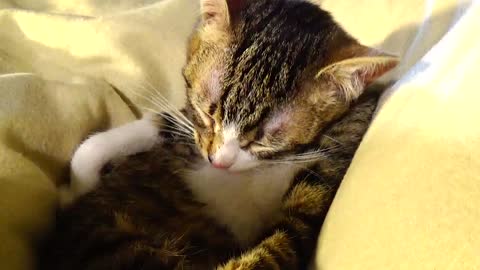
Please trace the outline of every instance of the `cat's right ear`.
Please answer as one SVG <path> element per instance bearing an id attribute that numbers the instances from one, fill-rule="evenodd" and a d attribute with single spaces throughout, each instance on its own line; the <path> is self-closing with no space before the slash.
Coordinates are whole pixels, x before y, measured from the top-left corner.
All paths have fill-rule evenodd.
<path id="1" fill-rule="evenodd" d="M 242 10 L 246 5 L 247 0 L 201 0 L 200 4 L 203 24 L 212 26 L 217 27 L 223 30 L 228 30 L 238 17 Z"/>
<path id="2" fill-rule="evenodd" d="M 360 44 L 355 40 L 341 35 L 336 44 L 332 48 L 330 52 L 327 66 L 323 67 L 316 76 L 316 79 L 329 82 L 335 86 L 335 92 L 340 95 L 345 102 L 352 102 L 360 96 L 367 86 L 399 64 L 399 58 Z"/>

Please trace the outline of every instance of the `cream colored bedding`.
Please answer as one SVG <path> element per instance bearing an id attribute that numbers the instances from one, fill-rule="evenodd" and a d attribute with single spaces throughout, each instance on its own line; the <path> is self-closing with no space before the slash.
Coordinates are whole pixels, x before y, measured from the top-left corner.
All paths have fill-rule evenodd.
<path id="1" fill-rule="evenodd" d="M 392 77 L 401 79 L 390 91 L 345 180 L 330 212 L 321 236 L 317 260 L 317 269 L 480 269 L 479 256 L 475 256 L 480 247 L 480 190 L 478 153 L 480 148 L 479 112 L 475 65 L 480 61 L 479 48 L 480 15 L 477 1 L 433 0 L 361 0 L 324 0 L 323 5 L 334 14 L 345 27 L 363 42 L 403 56 L 403 64 Z M 180 71 L 184 58 L 185 42 L 198 14 L 196 0 L 0 0 L 0 269 L 17 270 L 30 270 L 34 262 L 32 242 L 51 224 L 56 197 L 55 184 L 68 177 L 68 161 L 75 148 L 88 134 L 130 121 L 148 104 L 141 98 L 154 88 L 180 107 L 184 101 Z M 420 59 L 433 45 L 434 49 L 426 58 Z"/>

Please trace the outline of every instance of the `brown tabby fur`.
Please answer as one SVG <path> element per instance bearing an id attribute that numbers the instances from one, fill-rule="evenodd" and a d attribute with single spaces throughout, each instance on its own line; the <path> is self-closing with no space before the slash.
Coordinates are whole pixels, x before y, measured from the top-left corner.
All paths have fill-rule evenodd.
<path id="1" fill-rule="evenodd" d="M 333 63 L 359 55 L 364 55 L 366 49 L 345 33 L 331 18 L 329 14 L 309 2 L 280 0 L 274 1 L 261 0 L 257 1 L 229 1 L 228 11 L 221 11 L 219 16 L 215 7 L 204 14 L 204 20 L 192 37 L 184 74 L 187 85 L 188 101 L 184 113 L 195 124 L 196 136 L 189 141 L 165 131 L 160 134 L 169 142 L 158 146 L 148 152 L 133 156 L 115 167 L 103 177 L 101 185 L 94 191 L 80 198 L 74 205 L 59 213 L 57 225 L 42 255 L 42 267 L 49 270 L 140 269 L 304 269 L 311 258 L 321 225 L 338 186 L 369 124 L 376 105 L 377 94 L 357 93 L 352 95 L 338 89 L 338 83 L 334 77 L 316 77 L 319 71 Z M 328 156 L 307 164 L 307 168 L 298 173 L 287 193 L 283 196 L 280 221 L 264 230 L 258 240 L 246 247 L 242 246 L 230 231 L 203 212 L 204 204 L 198 201 L 182 180 L 182 168 L 195 169 L 197 162 L 205 160 L 222 142 L 221 130 L 224 124 L 234 121 L 239 124 L 241 143 L 259 158 L 272 160 L 311 149 L 329 149 Z M 289 123 L 279 132 L 266 136 L 262 132 L 262 127 L 274 111 L 289 107 L 295 121 Z M 217 70 L 221 81 L 218 97 L 211 95 L 208 84 L 213 70 Z M 165 124 L 168 120 L 159 119 L 159 125 Z M 214 3 L 219 0 L 204 1 Z"/>
<path id="2" fill-rule="evenodd" d="M 204 157 L 215 152 L 223 142 L 222 131 L 224 123 L 238 122 L 240 131 L 240 139 L 244 146 L 258 138 L 258 142 L 249 149 L 259 157 L 266 157 L 283 152 L 294 150 L 300 145 L 310 144 L 324 127 L 340 116 L 349 108 L 348 95 L 360 95 L 363 88 L 350 90 L 359 93 L 349 94 L 339 91 L 337 82 L 327 76 L 315 77 L 322 68 L 337 62 L 359 56 L 367 56 L 370 49 L 361 45 L 336 24 L 327 12 L 306 1 L 268 0 L 248 1 L 248 5 L 226 26 L 224 21 L 205 23 L 195 31 L 190 42 L 187 64 L 183 72 L 188 86 L 187 92 L 188 98 L 187 109 L 197 127 L 197 142 Z M 287 106 L 292 112 L 292 118 L 303 120 L 289 122 L 282 132 L 261 138 L 262 123 L 269 119 L 270 114 Z M 212 98 L 208 91 L 213 69 L 221 75 L 220 97 Z M 379 67 L 384 71 L 392 67 Z M 228 2 L 246 2 L 237 0 Z"/>
<path id="3" fill-rule="evenodd" d="M 328 147 L 342 145 L 331 152 L 328 159 L 324 159 L 297 175 L 293 185 L 283 199 L 283 217 L 279 223 L 264 232 L 257 242 L 248 249 L 242 249 L 229 231 L 201 211 L 204 206 L 194 198 L 173 168 L 190 167 L 199 156 L 197 151 L 184 144 L 166 144 L 147 153 L 138 154 L 121 163 L 103 178 L 99 188 L 83 197 L 71 207 L 59 214 L 55 231 L 47 242 L 42 270 L 146 269 L 215 269 L 216 265 L 227 264 L 217 269 L 304 269 L 314 250 L 318 233 L 329 205 L 358 145 L 370 122 L 377 100 L 375 94 L 360 98 L 347 115 L 327 129 L 318 144 Z M 182 140 L 166 133 L 162 135 L 175 140 Z"/>

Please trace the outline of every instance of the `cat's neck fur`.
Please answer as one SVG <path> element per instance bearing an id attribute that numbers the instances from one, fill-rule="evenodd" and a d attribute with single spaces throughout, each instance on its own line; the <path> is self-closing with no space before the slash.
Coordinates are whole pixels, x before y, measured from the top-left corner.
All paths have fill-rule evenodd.
<path id="1" fill-rule="evenodd" d="M 235 236 L 241 244 L 246 246 L 252 243 L 267 226 L 271 226 L 279 217 L 281 209 L 281 202 L 283 197 L 299 169 L 291 165 L 279 165 L 259 170 L 253 170 L 247 173 L 237 174 L 215 169 L 207 164 L 204 168 L 190 172 L 186 178 L 186 182 L 198 200 L 206 204 L 205 210 L 207 214 L 213 217 L 220 223 L 225 225 Z"/>

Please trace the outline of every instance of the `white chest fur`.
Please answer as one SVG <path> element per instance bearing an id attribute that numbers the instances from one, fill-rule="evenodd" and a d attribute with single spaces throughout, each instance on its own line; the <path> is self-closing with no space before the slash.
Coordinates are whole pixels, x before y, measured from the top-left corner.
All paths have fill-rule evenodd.
<path id="1" fill-rule="evenodd" d="M 280 213 L 281 203 L 282 198 L 288 189 L 294 176 L 298 170 L 288 165 L 277 166 L 260 170 L 253 170 L 248 173 L 236 174 L 214 169 L 208 165 L 201 169 L 190 173 L 187 177 L 186 181 L 194 194 L 200 201 L 207 204 L 206 210 L 207 214 L 215 218 L 219 222 L 227 226 L 242 244 L 246 245 L 259 236 L 260 231 L 274 222 L 278 217 Z"/>

